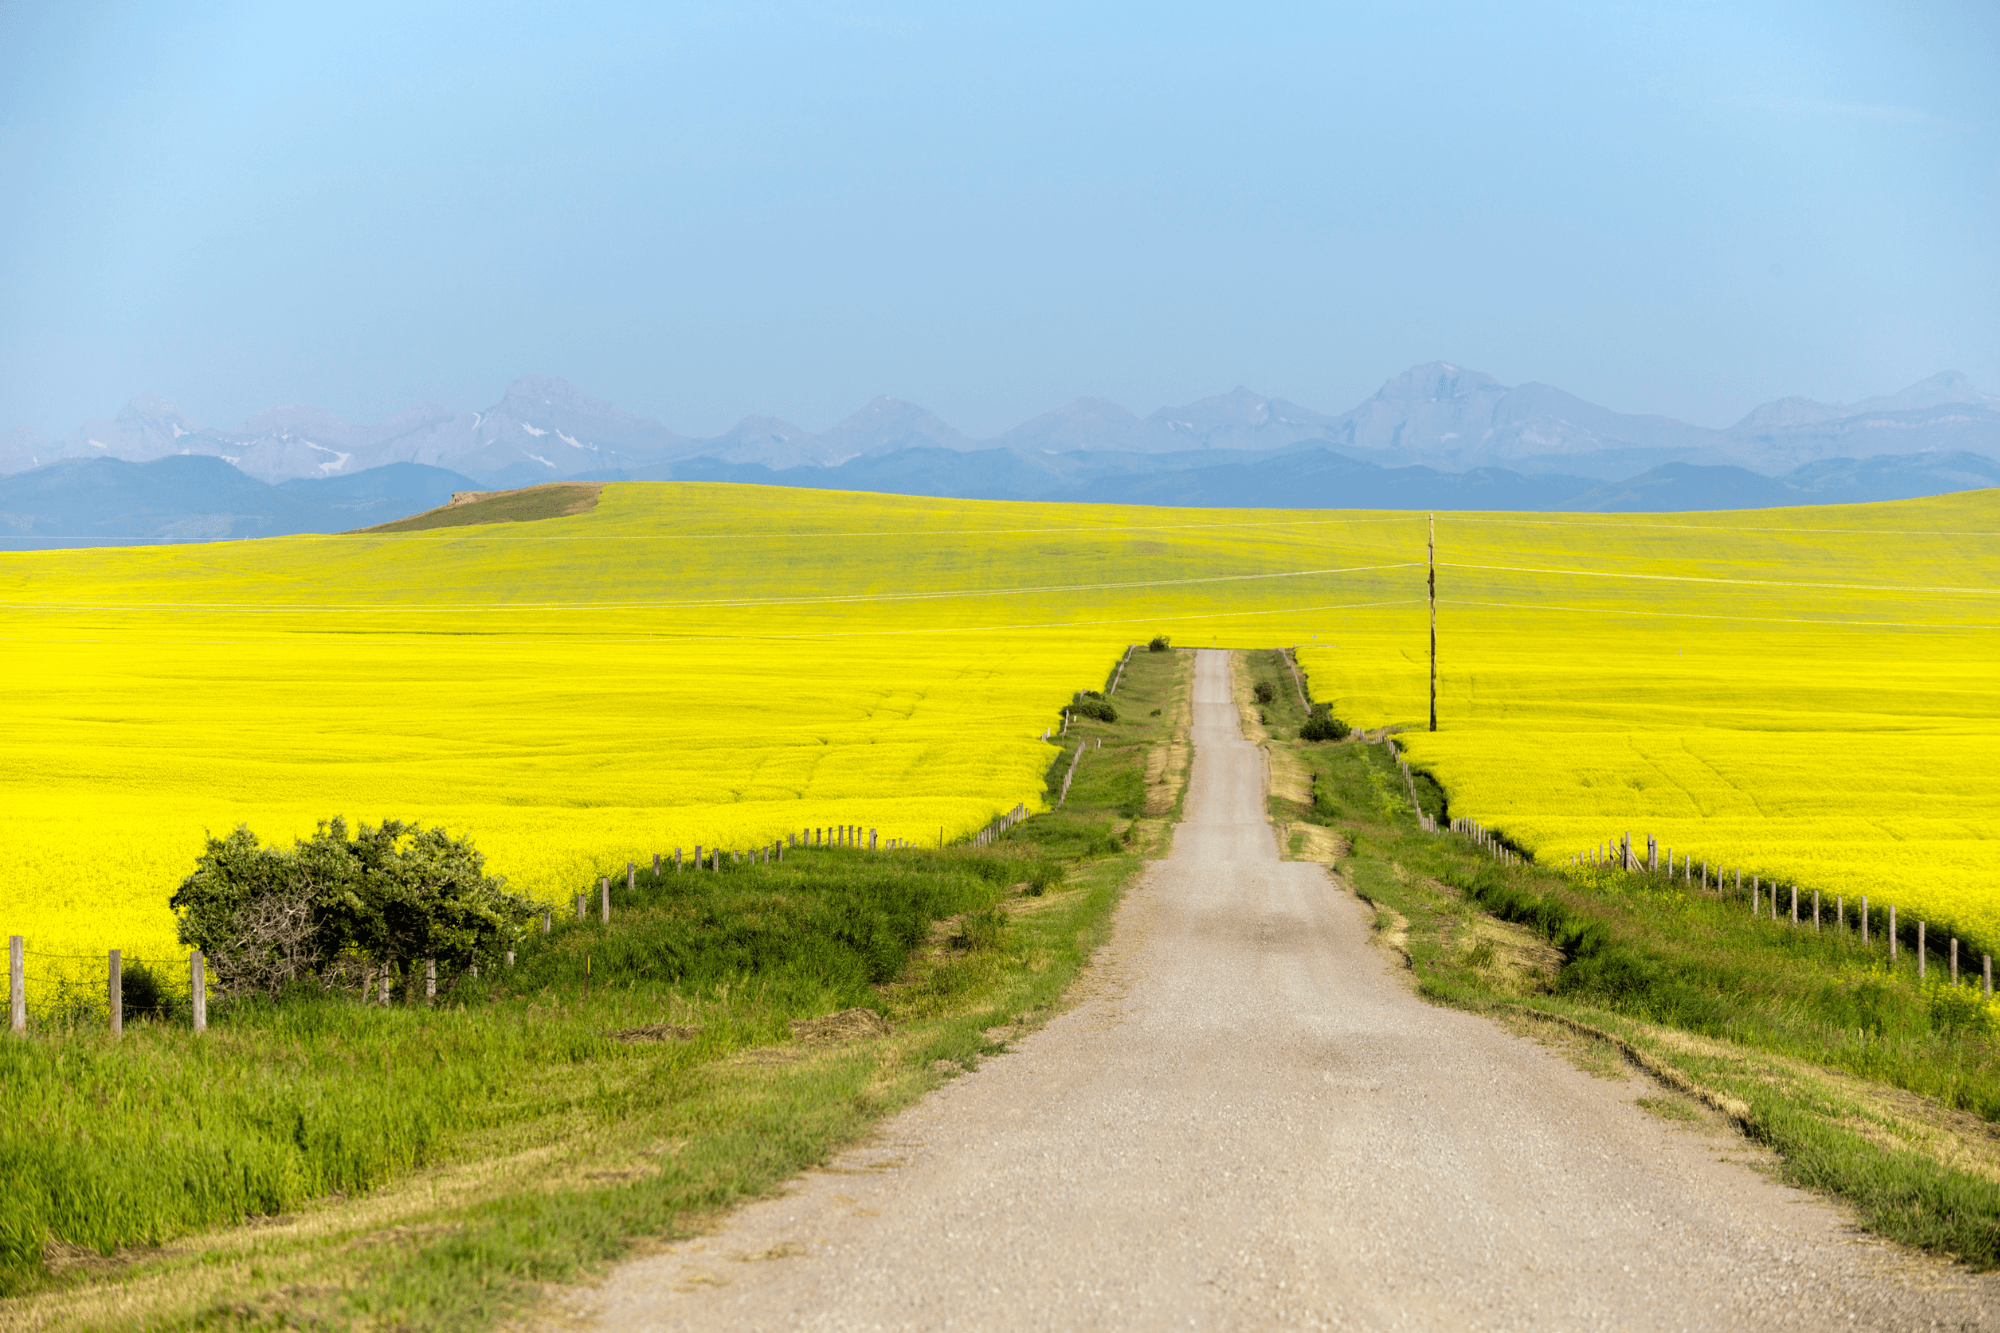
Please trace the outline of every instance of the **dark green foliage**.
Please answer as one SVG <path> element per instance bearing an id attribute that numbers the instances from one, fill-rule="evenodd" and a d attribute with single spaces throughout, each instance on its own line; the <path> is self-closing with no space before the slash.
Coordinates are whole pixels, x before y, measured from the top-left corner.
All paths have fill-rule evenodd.
<path id="1" fill-rule="evenodd" d="M 1301 726 L 1299 736 L 1303 741 L 1339 741 L 1348 738 L 1351 729 L 1341 719 L 1315 714 Z"/>
<path id="2" fill-rule="evenodd" d="M 135 962 L 121 968 L 121 996 L 125 1018 L 154 1018 L 163 1019 L 169 1016 L 171 1002 L 161 978 L 142 962 Z"/>
<path id="3" fill-rule="evenodd" d="M 1448 799 L 1441 786 L 1432 775 L 1421 770 L 1413 770 L 1413 783 L 1416 789 L 1419 807 L 1441 825 L 1448 825 L 1450 820 Z"/>
<path id="4" fill-rule="evenodd" d="M 1170 651 L 1171 646 L 1169 637 L 1164 635 L 1157 635 L 1148 642 L 1148 651 L 1156 653 L 1160 653 Z"/>
<path id="5" fill-rule="evenodd" d="M 1081 697 L 1069 710 L 1074 714 L 1106 722 L 1116 722 L 1118 717 L 1115 706 L 1109 701 L 1101 698 Z"/>
<path id="6" fill-rule="evenodd" d="M 526 898 L 506 892 L 504 879 L 485 875 L 483 858 L 467 838 L 390 819 L 376 828 L 363 824 L 350 840 L 344 820 L 321 821 L 313 837 L 296 841 L 292 849 L 260 845 L 256 835 L 241 825 L 226 838 L 208 837 L 206 850 L 172 897 L 180 941 L 207 954 L 212 982 L 223 992 L 276 994 L 299 982 L 322 978 L 343 954 L 353 950 L 400 973 L 418 959 L 434 959 L 449 974 L 497 957 L 513 943 L 536 907 Z"/>
<path id="7" fill-rule="evenodd" d="M 1277 696 L 1273 687 L 1267 682 L 1259 681 L 1253 689 L 1254 698 L 1259 705 L 1271 705 Z"/>

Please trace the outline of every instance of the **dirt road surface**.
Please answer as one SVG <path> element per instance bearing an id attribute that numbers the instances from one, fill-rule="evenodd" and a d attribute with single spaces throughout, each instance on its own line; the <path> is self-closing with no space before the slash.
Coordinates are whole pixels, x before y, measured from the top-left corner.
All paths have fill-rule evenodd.
<path id="1" fill-rule="evenodd" d="M 1710 1129 L 1674 1128 L 1633 1104 L 1659 1091 L 1640 1080 L 1594 1078 L 1534 1042 L 1416 999 L 1396 962 L 1369 943 L 1367 909 L 1315 864 L 1282 862 L 1263 810 L 1261 753 L 1242 738 L 1229 690 L 1227 654 L 1202 651 L 1197 666 L 1192 789 L 1171 858 L 1152 865 L 1124 904 L 1075 1008 L 887 1124 L 875 1141 L 733 1216 L 718 1233 L 618 1267 L 602 1285 L 571 1297 L 562 1321 L 619 1330 L 1288 1328 L 1471 1329 L 2000 1328 L 2000 1285 L 1857 1234 L 1836 1207 L 1770 1181 L 1742 1141 Z"/>

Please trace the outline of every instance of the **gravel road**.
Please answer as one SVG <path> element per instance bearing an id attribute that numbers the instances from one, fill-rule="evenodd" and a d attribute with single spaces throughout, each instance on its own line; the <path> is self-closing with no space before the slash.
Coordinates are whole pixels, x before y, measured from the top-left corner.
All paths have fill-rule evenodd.
<path id="1" fill-rule="evenodd" d="M 1743 1142 L 1709 1127 L 1675 1128 L 1633 1104 L 1659 1092 L 1641 1079 L 1593 1078 L 1535 1042 L 1415 998 L 1401 969 L 1368 941 L 1367 910 L 1316 864 L 1282 862 L 1262 808 L 1263 756 L 1240 735 L 1224 652 L 1201 651 L 1197 665 L 1192 788 L 1171 859 L 1153 864 L 1128 897 L 1073 1009 L 886 1124 L 875 1141 L 733 1216 L 719 1232 L 619 1266 L 603 1284 L 570 1297 L 559 1318 L 614 1329 L 1300 1328 L 1439 1329 L 2000 1328 L 2000 1285 L 1857 1234 L 1836 1207 L 1772 1182 Z"/>

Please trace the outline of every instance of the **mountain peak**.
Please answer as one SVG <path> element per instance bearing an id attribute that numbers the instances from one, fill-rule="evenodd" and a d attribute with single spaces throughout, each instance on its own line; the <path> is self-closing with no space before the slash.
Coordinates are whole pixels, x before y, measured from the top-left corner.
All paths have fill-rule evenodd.
<path id="1" fill-rule="evenodd" d="M 535 375 L 523 375 L 510 382 L 503 393 L 500 406 L 513 411 L 515 415 L 530 414 L 547 415 L 547 408 L 609 409 L 611 405 L 592 398 L 561 378 Z"/>
<path id="2" fill-rule="evenodd" d="M 1468 397 L 1482 390 L 1504 389 L 1492 376 L 1440 361 L 1416 365 L 1386 381 L 1378 391 L 1377 398 L 1404 401 L 1435 401 Z"/>
<path id="3" fill-rule="evenodd" d="M 1969 380 L 1961 371 L 1947 370 L 1915 383 L 1892 395 L 1868 400 L 1852 405 L 1849 411 L 1911 411 L 1953 403 L 1994 404 L 1997 400 L 1974 389 Z"/>
<path id="4" fill-rule="evenodd" d="M 115 418 L 122 425 L 154 420 L 180 424 L 185 429 L 199 429 L 198 424 L 184 414 L 175 403 L 156 393 L 140 393 L 130 400 Z"/>
<path id="5" fill-rule="evenodd" d="M 880 395 L 818 436 L 821 444 L 830 454 L 843 457 L 878 450 L 927 445 L 956 449 L 969 448 L 972 441 L 924 407 L 886 395 Z"/>

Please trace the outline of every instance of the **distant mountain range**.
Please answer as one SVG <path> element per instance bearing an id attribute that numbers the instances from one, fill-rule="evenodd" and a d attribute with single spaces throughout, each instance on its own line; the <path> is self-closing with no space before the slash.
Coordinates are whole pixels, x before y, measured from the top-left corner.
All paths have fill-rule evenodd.
<path id="1" fill-rule="evenodd" d="M 1841 406 L 1794 398 L 1764 404 L 1724 431 L 1607 410 L 1546 385 L 1503 386 L 1489 376 L 1441 362 L 1403 372 L 1351 411 L 1335 417 L 1243 389 L 1138 418 L 1115 403 L 1088 398 L 977 442 L 922 407 L 884 396 L 818 435 L 776 418 L 750 417 L 719 437 L 689 438 L 585 395 L 560 379 L 516 379 L 493 407 L 468 414 L 425 404 L 377 426 L 355 426 L 315 407 L 281 407 L 257 414 L 230 431 L 203 426 L 157 395 L 136 397 L 114 420 L 89 422 L 59 442 L 25 429 L 0 435 L 0 533 L 9 548 L 60 541 L 175 541 L 362 527 L 444 503 L 452 489 L 504 488 L 560 479 L 706 479 L 942 496 L 1261 507 L 1644 510 L 1727 508 L 1899 498 L 2000 485 L 2000 402 L 1949 371 L 1887 397 Z"/>
<path id="2" fill-rule="evenodd" d="M 1501 385 L 1490 376 L 1444 363 L 1429 363 L 1397 375 L 1364 402 L 1337 417 L 1242 389 L 1140 418 L 1108 400 L 1083 399 L 984 441 L 972 440 L 924 408 L 884 396 L 818 435 L 778 419 L 752 416 L 720 436 L 696 440 L 587 396 L 562 380 L 529 376 L 509 384 L 499 403 L 476 413 L 423 405 L 377 426 L 354 426 L 317 407 L 281 407 L 258 413 L 229 431 L 203 426 L 157 395 L 135 397 L 114 420 L 88 422 L 60 442 L 23 428 L 0 436 L 0 474 L 24 471 L 70 458 L 107 457 L 139 462 L 175 455 L 218 457 L 266 482 L 349 475 L 398 461 L 447 468 L 496 488 L 606 471 L 637 471 L 699 458 L 780 470 L 927 448 L 964 452 L 1182 454 L 1216 451 L 1272 452 L 1306 444 L 1389 469 L 1420 465 L 1452 473 L 1497 466 L 1527 475 L 1555 473 L 1614 481 L 1669 462 L 1740 467 L 1772 477 L 1825 459 L 1963 452 L 2000 459 L 2000 399 L 1976 391 L 1955 371 L 1935 376 L 1889 397 L 1841 406 L 1793 398 L 1765 404 L 1722 431 L 1664 418 L 1616 413 L 1544 384 Z"/>
<path id="3" fill-rule="evenodd" d="M 1526 474 L 1493 466 L 1448 473 L 1422 465 L 1387 468 L 1320 447 L 1303 446 L 1272 452 L 1214 450 L 1175 455 L 1141 455 L 1098 452 L 1038 456 L 1015 450 L 957 451 L 920 447 L 858 458 L 834 467 L 803 466 L 779 470 L 700 458 L 636 473 L 596 473 L 599 480 L 701 480 L 964 498 L 1258 508 L 1350 508 L 1620 512 L 1731 509 L 1889 500 L 2000 486 L 2000 460 L 1963 453 L 1824 460 L 1775 478 L 1733 466 L 1668 462 L 1619 482 L 1557 473 Z"/>
<path id="4" fill-rule="evenodd" d="M 455 472 L 418 464 L 394 463 L 346 477 L 291 480 L 275 486 L 251 477 L 222 459 L 198 455 L 173 455 L 142 463 L 104 457 L 71 459 L 21 474 L 0 477 L 0 550 L 110 544 L 206 541 L 315 532 L 340 532 L 384 522 L 447 504 L 454 491 L 478 489 L 476 482 Z"/>

